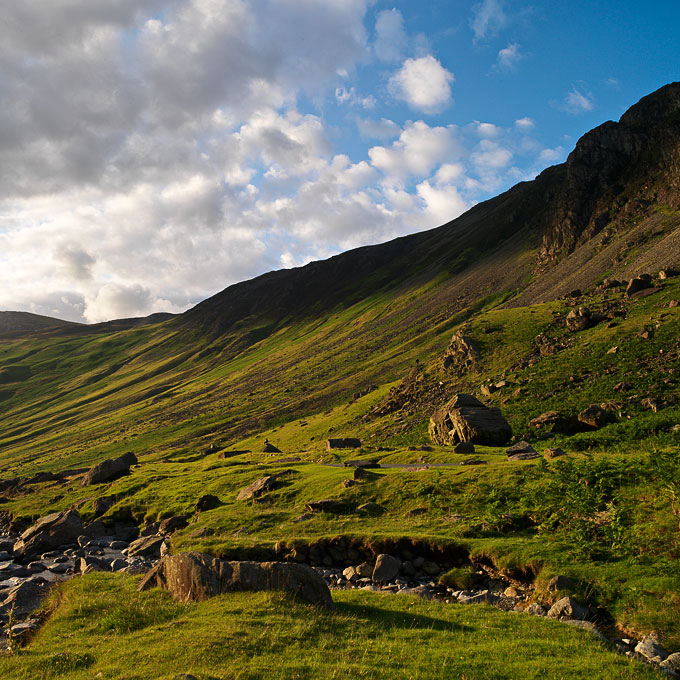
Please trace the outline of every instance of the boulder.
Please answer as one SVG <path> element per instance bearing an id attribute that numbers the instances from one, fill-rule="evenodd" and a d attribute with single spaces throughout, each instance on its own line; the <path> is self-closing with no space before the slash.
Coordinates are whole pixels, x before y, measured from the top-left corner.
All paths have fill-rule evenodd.
<path id="1" fill-rule="evenodd" d="M 400 559 L 388 554 L 378 554 L 372 574 L 372 580 L 378 583 L 391 581 L 398 576 L 402 563 Z"/>
<path id="2" fill-rule="evenodd" d="M 616 418 L 610 411 L 604 409 L 600 406 L 596 404 L 591 404 L 578 415 L 578 420 L 588 426 L 594 429 L 598 429 L 608 424 L 615 422 Z"/>
<path id="3" fill-rule="evenodd" d="M 566 315 L 566 325 L 568 330 L 575 332 L 583 331 L 596 325 L 605 318 L 601 315 L 592 313 L 587 307 L 580 307 L 572 310 Z"/>
<path id="4" fill-rule="evenodd" d="M 327 451 L 339 449 L 356 448 L 361 448 L 361 443 L 360 439 L 356 438 L 332 438 L 326 440 L 325 446 Z"/>
<path id="5" fill-rule="evenodd" d="M 357 512 L 368 515 L 373 516 L 377 516 L 382 514 L 385 512 L 385 508 L 377 503 L 371 502 L 367 502 L 357 507 Z"/>
<path id="6" fill-rule="evenodd" d="M 13 617 L 20 618 L 24 618 L 37 609 L 42 603 L 49 591 L 49 582 L 39 577 L 25 581 L 5 592 L 4 600 L 0 604 L 0 618 L 7 620 L 11 611 Z"/>
<path id="7" fill-rule="evenodd" d="M 127 549 L 127 557 L 133 557 L 137 556 L 140 557 L 159 558 L 161 555 L 161 549 L 163 544 L 166 540 L 164 536 L 153 535 L 142 537 L 132 542 Z"/>
<path id="8" fill-rule="evenodd" d="M 653 660 L 660 662 L 664 660 L 668 657 L 668 652 L 661 646 L 658 634 L 654 633 L 650 633 L 643 638 L 635 647 L 635 652 L 639 654 L 650 661 Z"/>
<path id="9" fill-rule="evenodd" d="M 434 444 L 443 445 L 456 444 L 460 442 L 470 442 L 481 445 L 499 446 L 508 442 L 512 435 L 511 427 L 502 415 L 500 409 L 487 407 L 474 397 L 466 394 L 456 394 L 447 404 L 435 411 L 430 420 L 428 430 L 430 437 Z"/>
<path id="10" fill-rule="evenodd" d="M 564 450 L 558 447 L 548 448 L 544 449 L 544 458 L 548 459 L 552 459 L 566 455 Z"/>
<path id="11" fill-rule="evenodd" d="M 584 431 L 589 431 L 591 427 L 581 422 L 575 417 L 571 415 L 565 415 L 557 411 L 550 411 L 543 413 L 529 421 L 530 427 L 537 429 L 542 429 L 548 432 L 559 434 L 572 435 Z"/>
<path id="12" fill-rule="evenodd" d="M 382 477 L 383 475 L 378 474 L 371 471 L 371 470 L 364 467 L 355 467 L 353 474 L 353 481 L 374 481 Z"/>
<path id="13" fill-rule="evenodd" d="M 189 515 L 181 515 L 179 516 L 174 516 L 161 521 L 158 530 L 159 534 L 167 535 L 171 534 L 175 531 L 184 528 L 188 525 Z"/>
<path id="14" fill-rule="evenodd" d="M 559 619 L 585 620 L 589 618 L 591 613 L 588 607 L 580 604 L 571 597 L 564 597 L 557 601 L 550 609 L 547 614 L 548 618 Z"/>
<path id="15" fill-rule="evenodd" d="M 632 278 L 628 283 L 625 293 L 627 297 L 631 297 L 637 293 L 648 288 L 652 288 L 651 277 L 641 277 Z"/>
<path id="16" fill-rule="evenodd" d="M 256 480 L 248 486 L 240 490 L 237 496 L 237 500 L 241 501 L 246 500 L 250 500 L 259 496 L 269 491 L 274 489 L 278 486 L 277 477 L 274 475 L 269 475 Z"/>
<path id="17" fill-rule="evenodd" d="M 117 458 L 105 460 L 92 467 L 85 475 L 80 486 L 85 486 L 112 481 L 121 477 L 129 473 L 130 466 L 138 463 L 136 456 L 133 453 L 129 452 Z"/>
<path id="18" fill-rule="evenodd" d="M 306 602 L 328 609 L 333 608 L 330 590 L 321 576 L 305 564 L 282 562 L 253 562 L 225 561 L 197 552 L 189 552 L 176 555 L 167 555 L 143 578 L 138 587 L 140 591 L 155 586 L 165 587 L 175 599 L 181 602 L 200 601 L 223 593 L 237 591 L 260 591 L 273 590 L 290 592 Z"/>
<path id="19" fill-rule="evenodd" d="M 313 512 L 325 512 L 331 514 L 344 514 L 351 513 L 353 510 L 348 504 L 342 501 L 327 499 L 316 501 L 311 501 L 306 504 L 306 510 Z"/>
<path id="20" fill-rule="evenodd" d="M 218 507 L 221 503 L 220 499 L 216 496 L 211 494 L 206 494 L 201 496 L 196 503 L 195 508 L 196 512 L 199 512 L 212 509 Z"/>
<path id="21" fill-rule="evenodd" d="M 680 270 L 673 268 L 666 268 L 658 271 L 658 277 L 660 280 L 664 280 L 680 275 Z"/>
<path id="22" fill-rule="evenodd" d="M 14 544 L 14 553 L 18 556 L 43 553 L 68 544 L 76 543 L 78 537 L 83 534 L 83 527 L 79 513 L 75 509 L 61 512 L 53 513 L 42 518 L 21 534 L 20 539 Z"/>
<path id="23" fill-rule="evenodd" d="M 518 442 L 506 450 L 507 457 L 509 461 L 531 460 L 540 457 L 540 454 L 526 441 L 523 440 Z"/>
<path id="24" fill-rule="evenodd" d="M 463 336 L 462 334 L 456 333 L 452 337 L 449 345 L 443 357 L 442 364 L 443 369 L 447 371 L 454 371 L 460 376 L 475 368 L 479 358 L 479 352 L 470 340 Z"/>
<path id="25" fill-rule="evenodd" d="M 261 450 L 262 453 L 282 453 L 277 447 L 272 444 L 267 440 L 265 440 L 263 447 Z"/>

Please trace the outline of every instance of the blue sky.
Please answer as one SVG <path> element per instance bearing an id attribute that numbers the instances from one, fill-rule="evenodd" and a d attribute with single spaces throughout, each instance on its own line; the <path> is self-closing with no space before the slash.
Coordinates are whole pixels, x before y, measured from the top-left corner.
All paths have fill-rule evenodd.
<path id="1" fill-rule="evenodd" d="M 583 132 L 620 115 L 641 97 L 678 77 L 680 2 L 524 2 L 517 0 L 390 2 L 363 0 L 126 0 L 32 0 L 7 7 L 0 35 L 0 307 L 89 322 L 161 311 L 179 312 L 230 284 L 281 267 L 297 266 L 347 249 L 437 226 L 549 166 L 563 161 Z"/>

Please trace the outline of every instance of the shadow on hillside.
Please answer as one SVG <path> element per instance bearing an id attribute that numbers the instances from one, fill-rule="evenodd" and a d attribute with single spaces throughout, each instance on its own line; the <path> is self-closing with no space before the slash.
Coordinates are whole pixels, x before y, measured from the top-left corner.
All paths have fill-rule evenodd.
<path id="1" fill-rule="evenodd" d="M 373 622 L 379 622 L 386 629 L 421 629 L 452 632 L 465 631 L 473 631 L 474 627 L 453 622 L 421 615 L 402 612 L 397 612 L 370 605 L 359 605 L 351 603 L 336 602 L 336 608 L 340 612 L 354 616 L 360 619 L 368 619 Z"/>

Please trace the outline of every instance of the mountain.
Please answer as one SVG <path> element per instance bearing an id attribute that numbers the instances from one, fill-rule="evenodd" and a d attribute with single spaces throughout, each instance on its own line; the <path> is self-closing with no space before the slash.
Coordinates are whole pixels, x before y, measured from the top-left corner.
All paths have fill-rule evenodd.
<path id="1" fill-rule="evenodd" d="M 607 122 L 582 137 L 565 163 L 549 168 L 532 181 L 520 183 L 502 195 L 478 205 L 451 222 L 436 229 L 398 239 L 382 245 L 359 248 L 321 262 L 314 262 L 300 268 L 273 272 L 230 287 L 189 310 L 177 320 L 178 327 L 197 328 L 220 335 L 245 318 L 271 320 L 313 316 L 336 305 L 348 306 L 377 289 L 386 291 L 458 273 L 480 264 L 490 270 L 465 285 L 465 299 L 477 297 L 481 290 L 513 288 L 533 272 L 544 274 L 560 261 L 567 260 L 547 285 L 533 286 L 522 300 L 549 299 L 563 295 L 574 281 L 585 286 L 592 285 L 601 271 L 611 267 L 625 275 L 644 265 L 659 267 L 680 259 L 680 235 L 672 233 L 677 223 L 661 226 L 659 215 L 680 208 L 680 84 L 676 81 L 643 98 L 616 122 Z M 633 224 L 642 235 L 663 229 L 669 236 L 658 250 L 638 254 L 623 267 L 620 255 Z M 591 271 L 584 269 L 581 257 L 572 255 L 602 233 L 598 248 L 606 240 L 611 257 Z M 535 251 L 537 256 L 516 263 L 508 254 Z M 499 275 L 494 255 L 500 252 L 505 272 Z"/>
<path id="2" fill-rule="evenodd" d="M 46 330 L 0 340 L 0 475 L 3 527 L 17 531 L 49 512 L 76 508 L 86 522 L 101 519 L 107 532 L 144 527 L 147 534 L 166 518 L 192 522 L 172 533 L 172 551 L 198 550 L 227 559 L 290 559 L 343 569 L 387 552 L 415 565 L 414 555 L 429 561 L 430 575 L 458 591 L 512 586 L 523 598 L 549 605 L 566 595 L 586 603 L 609 637 L 637 639 L 656 629 L 670 650 L 680 649 L 680 600 L 678 508 L 680 493 L 680 401 L 678 394 L 680 347 L 680 84 L 673 83 L 642 99 L 617 122 L 606 123 L 581 138 L 567 160 L 436 229 L 349 252 L 299 268 L 273 272 L 230 287 L 179 316 Z M 500 411 L 524 449 L 525 459 L 511 460 L 504 447 L 479 444 L 466 454 L 443 443 L 460 392 Z M 131 453 L 138 459 L 130 474 L 100 485 L 81 486 L 83 469 Z M 386 605 L 356 590 L 356 614 L 373 621 Z M 82 581 L 101 598 L 111 590 L 103 574 Z M 343 466 L 357 459 L 382 465 L 374 476 Z M 354 511 L 339 515 L 319 510 L 328 499 Z M 245 502 L 240 492 L 259 480 L 262 494 Z M 360 449 L 337 449 L 330 439 L 360 440 Z M 531 619 L 546 638 L 558 630 Z M 139 619 L 126 610 L 108 618 L 125 621 Z M 486 615 L 499 632 L 509 629 L 490 612 Z M 207 506 L 195 503 L 206 494 L 218 498 Z M 430 417 L 441 430 L 429 436 Z"/>

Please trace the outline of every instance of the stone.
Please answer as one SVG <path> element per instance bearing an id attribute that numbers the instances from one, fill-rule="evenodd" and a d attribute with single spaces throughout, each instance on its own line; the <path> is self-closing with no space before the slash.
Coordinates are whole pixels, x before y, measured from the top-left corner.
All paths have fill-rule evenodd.
<path id="1" fill-rule="evenodd" d="M 507 597 L 513 598 L 517 598 L 521 595 L 519 590 L 514 586 L 508 586 L 508 587 L 504 589 L 503 594 Z"/>
<path id="2" fill-rule="evenodd" d="M 438 564 L 430 560 L 425 560 L 422 565 L 422 570 L 427 574 L 431 576 L 435 576 L 439 574 L 441 570 Z"/>
<path id="3" fill-rule="evenodd" d="M 159 558 L 161 555 L 161 547 L 165 541 L 165 537 L 156 535 L 152 536 L 142 537 L 132 542 L 127 549 L 127 557 L 133 557 L 138 556 L 142 557 Z"/>
<path id="4" fill-rule="evenodd" d="M 665 660 L 661 663 L 660 667 L 663 669 L 668 669 L 676 671 L 680 671 L 680 652 L 676 652 L 667 656 Z"/>
<path id="5" fill-rule="evenodd" d="M 388 554 L 379 554 L 376 559 L 376 563 L 372 573 L 372 581 L 380 583 L 390 581 L 394 579 L 398 576 L 402 563 L 400 559 Z"/>
<path id="6" fill-rule="evenodd" d="M 589 309 L 585 307 L 580 307 L 571 310 L 566 317 L 566 323 L 567 329 L 573 332 L 577 332 L 585 330 L 594 326 L 598 323 L 599 318 L 597 315 L 593 315 Z"/>
<path id="7" fill-rule="evenodd" d="M 487 407 L 474 397 L 466 394 L 456 394 L 447 404 L 435 411 L 430 420 L 428 432 L 433 443 L 439 445 L 447 445 L 467 441 L 480 445 L 499 446 L 507 443 L 512 435 L 511 427 L 502 415 L 500 409 Z"/>
<path id="8" fill-rule="evenodd" d="M 355 567 L 355 571 L 360 578 L 371 578 L 373 573 L 374 567 L 375 566 L 368 562 L 363 562 Z"/>
<path id="9" fill-rule="evenodd" d="M 95 517 L 98 517 L 105 514 L 115 503 L 115 498 L 108 496 L 110 497 L 101 497 L 96 499 L 93 503 L 93 509 Z"/>
<path id="10" fill-rule="evenodd" d="M 76 558 L 74 565 L 74 569 L 76 573 L 84 574 L 93 571 L 109 571 L 109 564 L 105 561 L 92 556 L 87 556 L 85 557 Z"/>
<path id="11" fill-rule="evenodd" d="M 408 588 L 403 588 L 397 591 L 397 594 L 412 596 L 427 600 L 433 599 L 433 593 L 427 586 L 421 585 L 416 587 Z"/>
<path id="12" fill-rule="evenodd" d="M 85 475 L 80 486 L 85 486 L 112 481 L 128 474 L 130 467 L 138 462 L 136 457 L 133 453 L 129 452 L 117 458 L 105 460 L 92 467 Z"/>
<path id="13" fill-rule="evenodd" d="M 195 506 L 195 510 L 198 512 L 209 510 L 218 507 L 221 503 L 220 499 L 216 496 L 211 494 L 205 494 L 198 499 Z"/>
<path id="14" fill-rule="evenodd" d="M 4 592 L 5 598 L 0 604 L 0 617 L 6 620 L 9 616 L 10 611 L 13 609 L 12 617 L 20 618 L 24 618 L 37 609 L 42 603 L 49 591 L 49 582 L 39 577 L 32 579 L 26 580 Z"/>
<path id="15" fill-rule="evenodd" d="M 452 337 L 443 357 L 442 364 L 443 369 L 447 371 L 455 370 L 456 374 L 460 376 L 465 374 L 475 367 L 479 357 L 479 352 L 469 339 L 459 333 L 455 333 Z"/>
<path id="16" fill-rule="evenodd" d="M 536 616 L 547 616 L 547 610 L 544 606 L 539 603 L 531 603 L 524 611 L 525 613 Z"/>
<path id="17" fill-rule="evenodd" d="M 499 601 L 499 596 L 486 590 L 480 591 L 461 591 L 458 595 L 457 599 L 460 604 L 478 604 L 483 603 L 494 604 Z"/>
<path id="18" fill-rule="evenodd" d="M 282 453 L 277 447 L 272 444 L 267 440 L 265 440 L 263 447 L 261 450 L 262 453 Z"/>
<path id="19" fill-rule="evenodd" d="M 76 543 L 77 539 L 84 531 L 79 513 L 75 509 L 51 514 L 40 519 L 28 529 L 22 533 L 20 539 L 14 544 L 14 554 L 20 556 L 39 554 L 72 543 Z"/>
<path id="20" fill-rule="evenodd" d="M 357 508 L 357 512 L 368 515 L 373 516 L 377 516 L 382 514 L 386 511 L 384 507 L 376 503 L 372 502 L 368 502 L 361 505 Z"/>
<path id="21" fill-rule="evenodd" d="M 663 269 L 658 272 L 658 280 L 664 280 L 677 276 L 680 274 L 679 270 L 675 268 L 668 267 Z"/>
<path id="22" fill-rule="evenodd" d="M 616 384 L 613 389 L 614 391 L 619 392 L 629 391 L 633 387 L 631 383 L 624 381 Z"/>
<path id="23" fill-rule="evenodd" d="M 657 662 L 664 661 L 668 656 L 668 652 L 661 646 L 658 634 L 654 633 L 650 633 L 643 638 L 635 647 L 635 652 L 640 655 L 649 660 L 657 660 Z"/>
<path id="24" fill-rule="evenodd" d="M 541 457 L 528 442 L 523 440 L 506 449 L 507 459 L 510 461 L 532 460 L 533 459 Z"/>
<path id="25" fill-rule="evenodd" d="M 644 409 L 651 410 L 654 412 L 658 412 L 662 407 L 660 403 L 656 399 L 652 398 L 646 398 L 641 401 L 641 405 Z"/>
<path id="26" fill-rule="evenodd" d="M 352 448 L 353 449 L 361 447 L 361 441 L 357 438 L 330 438 L 326 440 L 325 445 L 327 451 Z"/>
<path id="27" fill-rule="evenodd" d="M 167 535 L 172 534 L 174 531 L 182 529 L 188 526 L 189 515 L 181 515 L 179 516 L 174 516 L 161 521 L 158 530 L 159 534 Z"/>
<path id="28" fill-rule="evenodd" d="M 111 561 L 109 565 L 110 571 L 115 572 L 125 569 L 128 565 L 127 561 L 121 558 L 116 558 Z"/>
<path id="29" fill-rule="evenodd" d="M 548 448 L 544 449 L 544 458 L 548 459 L 552 459 L 566 455 L 562 448 L 557 447 L 552 448 Z"/>
<path id="30" fill-rule="evenodd" d="M 590 612 L 589 608 L 580 604 L 571 597 L 564 597 L 557 601 L 550 609 L 547 614 L 548 618 L 559 619 L 567 619 L 584 620 L 590 618 Z"/>
<path id="31" fill-rule="evenodd" d="M 166 588 L 175 599 L 181 602 L 200 601 L 223 593 L 235 591 L 258 591 L 273 590 L 290 592 L 306 602 L 328 609 L 334 608 L 330 592 L 323 578 L 307 565 L 287 562 L 254 562 L 224 561 L 198 552 L 190 552 L 166 556 L 143 578 L 138 587 L 140 591 L 159 585 Z"/>
<path id="32" fill-rule="evenodd" d="M 615 422 L 616 419 L 614 415 L 609 411 L 596 404 L 591 404 L 578 415 L 578 420 L 583 423 L 595 429 L 598 429 L 608 424 Z"/>
<path id="33" fill-rule="evenodd" d="M 357 485 L 359 483 L 352 479 L 346 479 L 341 482 L 341 485 L 345 488 L 350 488 Z"/>
<path id="34" fill-rule="evenodd" d="M 276 488 L 278 484 L 276 475 L 269 475 L 256 480 L 248 486 L 241 489 L 237 496 L 237 501 L 250 500 Z"/>
<path id="35" fill-rule="evenodd" d="M 637 277 L 630 280 L 627 285 L 625 293 L 628 298 L 643 290 L 652 287 L 650 278 L 644 277 Z"/>
<path id="36" fill-rule="evenodd" d="M 30 576 L 33 572 L 25 567 L 13 562 L 6 562 L 0 565 L 0 580 L 5 580 L 11 578 L 24 578 Z"/>
<path id="37" fill-rule="evenodd" d="M 342 501 L 327 499 L 323 499 L 318 501 L 311 501 L 306 504 L 306 509 L 311 512 L 325 512 L 331 514 L 347 514 L 352 512 L 352 508 L 346 503 Z"/>
<path id="38" fill-rule="evenodd" d="M 454 445 L 453 450 L 454 453 L 463 454 L 475 454 L 475 448 L 474 444 L 470 441 L 462 441 Z"/>
<path id="39" fill-rule="evenodd" d="M 384 476 L 373 472 L 371 470 L 364 467 L 355 467 L 353 474 L 353 481 L 374 481 Z"/>

